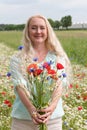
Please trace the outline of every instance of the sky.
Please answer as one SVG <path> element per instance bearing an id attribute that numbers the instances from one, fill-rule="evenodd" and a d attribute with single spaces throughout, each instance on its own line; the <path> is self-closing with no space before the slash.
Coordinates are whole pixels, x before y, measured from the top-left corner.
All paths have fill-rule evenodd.
<path id="1" fill-rule="evenodd" d="M 58 20 L 60 21 L 62 17 L 69 15 L 73 16 L 72 17 L 72 22 L 75 23 L 87 23 L 87 0 L 0 0 L 0 24 L 25 24 L 29 17 L 33 16 L 31 15 L 35 15 L 39 14 L 45 16 L 46 18 L 50 18 L 54 20 Z"/>

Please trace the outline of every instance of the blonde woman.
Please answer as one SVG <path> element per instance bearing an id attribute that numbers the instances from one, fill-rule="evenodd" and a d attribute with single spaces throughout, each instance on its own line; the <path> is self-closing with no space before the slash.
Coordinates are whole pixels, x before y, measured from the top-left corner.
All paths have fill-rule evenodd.
<path id="1" fill-rule="evenodd" d="M 44 17 L 40 15 L 35 15 L 28 19 L 27 23 L 26 23 L 23 35 L 23 43 L 24 47 L 20 53 L 16 54 L 11 58 L 11 62 L 10 66 L 12 75 L 12 79 L 14 86 L 14 90 L 16 97 L 15 101 L 13 105 L 12 116 L 12 123 L 11 130 L 38 130 L 38 124 L 43 123 L 47 123 L 48 129 L 49 130 L 62 130 L 62 117 L 64 114 L 63 108 L 62 105 L 62 100 L 61 98 L 63 90 L 63 86 L 66 86 L 66 81 L 68 84 L 69 78 L 70 62 L 58 39 L 56 37 L 54 32 L 47 19 Z M 56 91 L 55 95 L 58 95 L 56 99 L 54 96 L 53 102 L 46 108 L 42 110 L 40 110 L 46 114 L 41 115 L 38 113 L 36 109 L 33 105 L 29 99 L 26 95 L 23 89 L 20 87 L 18 86 L 24 86 L 25 88 L 27 87 L 26 72 L 26 64 L 31 63 L 34 57 L 37 57 L 38 59 L 39 64 L 45 61 L 52 60 L 53 62 L 53 66 L 55 66 L 56 62 L 60 62 L 65 68 L 65 70 L 67 74 L 68 75 L 66 80 L 65 80 L 60 83 L 58 83 L 59 87 L 58 86 L 58 91 Z"/>

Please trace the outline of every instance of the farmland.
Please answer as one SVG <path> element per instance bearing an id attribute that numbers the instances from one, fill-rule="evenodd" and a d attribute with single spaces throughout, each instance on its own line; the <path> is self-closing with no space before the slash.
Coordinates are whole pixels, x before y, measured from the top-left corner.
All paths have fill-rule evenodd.
<path id="1" fill-rule="evenodd" d="M 80 30 L 72 31 L 68 30 L 70 31 L 57 31 L 55 32 L 61 43 L 63 47 L 67 53 L 71 61 L 73 70 L 74 77 L 74 81 L 69 88 L 69 93 L 66 93 L 64 97 L 63 98 L 63 103 L 65 114 L 63 117 L 63 130 L 86 130 L 87 128 L 87 31 Z M 13 85 L 10 80 L 10 77 L 7 76 L 7 72 L 9 71 L 9 64 L 10 58 L 13 53 L 18 50 L 18 46 L 22 44 L 21 40 L 22 36 L 22 32 L 20 31 L 4 31 L 0 32 L 0 130 L 10 130 L 10 126 L 11 118 L 10 114 L 12 109 L 12 104 L 14 100 L 15 96 L 13 90 Z"/>

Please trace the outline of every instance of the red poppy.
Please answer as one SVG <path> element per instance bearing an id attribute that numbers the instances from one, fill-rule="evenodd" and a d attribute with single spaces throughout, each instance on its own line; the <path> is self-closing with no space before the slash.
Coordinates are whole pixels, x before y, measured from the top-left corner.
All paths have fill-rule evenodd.
<path id="1" fill-rule="evenodd" d="M 8 100 L 4 100 L 4 104 L 9 104 L 11 102 Z"/>
<path id="2" fill-rule="evenodd" d="M 47 62 L 46 61 L 43 65 L 43 67 L 47 69 L 47 70 L 51 69 L 51 67 L 49 63 Z"/>
<path id="3" fill-rule="evenodd" d="M 13 106 L 12 105 L 10 101 L 8 100 L 4 100 L 4 104 L 8 106 L 9 107 Z"/>
<path id="4" fill-rule="evenodd" d="M 76 88 L 79 88 L 79 86 L 80 85 L 76 84 Z"/>
<path id="5" fill-rule="evenodd" d="M 56 74 L 56 71 L 52 69 L 49 69 L 48 72 L 48 74 L 52 74 L 52 75 Z"/>
<path id="6" fill-rule="evenodd" d="M 49 69 L 48 72 L 48 74 L 50 74 L 52 79 L 58 80 L 58 77 L 56 75 L 56 71 L 52 69 Z"/>
<path id="7" fill-rule="evenodd" d="M 78 106 L 78 110 L 80 111 L 84 108 L 82 106 Z"/>
<path id="8" fill-rule="evenodd" d="M 27 72 L 30 73 L 31 73 L 31 69 L 35 69 L 34 70 L 38 68 L 37 64 L 33 63 L 34 64 L 30 64 L 27 68 Z"/>
<path id="9" fill-rule="evenodd" d="M 41 74 L 43 70 L 39 69 L 36 69 L 34 72 L 34 76 L 40 75 Z"/>
<path id="10" fill-rule="evenodd" d="M 69 88 L 73 88 L 73 85 L 71 84 L 70 83 Z"/>
<path id="11" fill-rule="evenodd" d="M 87 101 L 87 96 L 84 96 L 82 97 L 84 101 Z"/>
<path id="12" fill-rule="evenodd" d="M 70 96 L 67 94 L 64 96 L 67 98 Z"/>
<path id="13" fill-rule="evenodd" d="M 56 67 L 58 68 L 56 69 L 64 69 L 64 67 L 61 63 L 57 63 Z"/>
<path id="14" fill-rule="evenodd" d="M 85 93 L 84 91 L 81 95 L 84 101 L 86 101 L 87 99 L 87 90 Z"/>
<path id="15" fill-rule="evenodd" d="M 77 95 L 77 99 L 80 99 L 82 97 L 79 95 Z"/>
<path id="16" fill-rule="evenodd" d="M 10 103 L 9 102 L 8 107 L 11 107 L 13 105 Z"/>
<path id="17" fill-rule="evenodd" d="M 4 91 L 0 93 L 5 96 L 6 94 L 6 92 Z"/>

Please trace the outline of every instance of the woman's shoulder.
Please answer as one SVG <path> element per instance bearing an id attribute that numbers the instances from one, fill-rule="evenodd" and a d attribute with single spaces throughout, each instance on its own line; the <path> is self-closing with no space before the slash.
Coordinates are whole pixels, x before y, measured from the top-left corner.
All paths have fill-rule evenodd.
<path id="1" fill-rule="evenodd" d="M 64 65 L 65 67 L 65 60 L 66 62 L 65 57 L 66 56 L 58 56 L 57 61 L 58 62 Z"/>
<path id="2" fill-rule="evenodd" d="M 21 59 L 20 54 L 19 52 L 15 52 L 11 57 L 10 61 L 11 59 L 11 62 L 20 62 Z"/>
<path id="3" fill-rule="evenodd" d="M 47 59 L 50 60 L 55 61 L 55 62 L 63 64 L 65 67 L 65 63 L 66 59 L 65 61 L 65 56 L 61 55 L 61 56 L 56 55 L 54 52 L 49 52 L 48 55 Z"/>

